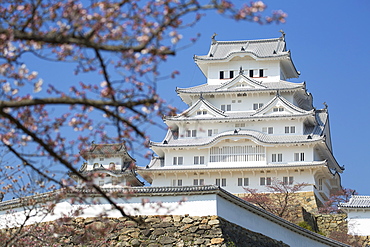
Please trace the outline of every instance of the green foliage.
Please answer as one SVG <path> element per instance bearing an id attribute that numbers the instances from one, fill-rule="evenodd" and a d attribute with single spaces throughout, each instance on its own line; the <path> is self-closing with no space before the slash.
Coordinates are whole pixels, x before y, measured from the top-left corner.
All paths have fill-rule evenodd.
<path id="1" fill-rule="evenodd" d="M 303 222 L 299 222 L 298 225 L 299 226 L 308 230 L 313 231 L 312 226 L 307 223 L 306 221 L 301 221 Z"/>

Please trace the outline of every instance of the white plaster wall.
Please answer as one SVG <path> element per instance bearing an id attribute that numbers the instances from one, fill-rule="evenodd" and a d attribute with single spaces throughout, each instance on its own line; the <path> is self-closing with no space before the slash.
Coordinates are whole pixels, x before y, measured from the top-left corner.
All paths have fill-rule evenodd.
<path id="1" fill-rule="evenodd" d="M 261 233 L 274 239 L 282 241 L 287 244 L 291 246 L 298 247 L 303 246 L 301 247 L 313 246 L 317 247 L 322 246 L 329 246 L 306 237 L 296 232 L 290 230 L 267 219 L 262 216 L 256 214 L 244 209 L 241 207 L 227 201 L 223 198 L 217 197 L 217 203 L 218 215 L 228 221 L 255 232 Z"/>
<path id="2" fill-rule="evenodd" d="M 285 222 L 281 222 L 282 226 L 270 220 L 262 213 L 262 215 L 257 214 L 245 208 L 235 204 L 215 194 L 192 195 L 186 198 L 179 196 L 164 196 L 120 198 L 116 201 L 120 207 L 121 205 L 125 212 L 130 215 L 177 215 L 204 216 L 217 215 L 228 221 L 255 232 L 258 232 L 274 239 L 282 241 L 288 245 L 297 247 L 304 246 L 329 246 L 302 235 L 298 232 L 290 230 L 284 227 Z M 122 215 L 116 210 L 111 210 L 111 205 L 107 204 L 102 198 L 99 204 L 93 205 L 91 200 L 81 205 L 72 205 L 68 200 L 58 203 L 55 208 L 54 214 L 48 214 L 39 210 L 33 210 L 33 215 L 25 224 L 32 224 L 38 222 L 43 222 L 52 221 L 64 216 L 71 215 L 72 217 L 74 211 L 78 209 L 82 209 L 82 213 L 78 217 L 95 217 L 104 214 L 109 217 L 121 217 Z M 27 212 L 21 208 L 11 213 L 0 212 L 0 228 L 10 227 L 14 227 L 18 226 L 24 222 Z M 147 202 L 143 206 L 143 201 Z"/>
<path id="3" fill-rule="evenodd" d="M 116 200 L 118 206 L 122 206 L 124 212 L 128 215 L 183 215 L 187 214 L 191 216 L 198 216 L 217 215 L 217 204 L 215 203 L 216 197 L 212 194 L 208 194 L 184 197 L 180 196 L 161 197 L 163 196 L 143 197 L 120 198 Z M 21 226 L 26 220 L 26 225 L 42 222 L 53 221 L 66 216 L 77 217 L 73 214 L 77 210 L 82 210 L 78 217 L 95 217 L 103 215 L 110 217 L 123 217 L 118 210 L 113 210 L 111 205 L 106 203 L 105 199 L 99 198 L 95 198 L 93 202 L 87 199 L 85 204 L 73 204 L 68 200 L 57 203 L 52 214 L 47 211 L 42 207 L 39 206 L 32 209 L 17 208 L 8 212 L 0 211 L 0 228 L 7 228 Z M 31 215 L 30 219 L 25 220 L 27 215 Z"/>
<path id="4" fill-rule="evenodd" d="M 208 80 L 208 84 L 215 85 L 220 84 L 227 80 L 219 80 L 219 71 L 225 71 L 234 70 L 234 77 L 238 74 L 241 66 L 245 71 L 245 75 L 249 76 L 249 71 L 246 70 L 255 69 L 264 69 L 266 78 L 254 78 L 255 80 L 260 81 L 276 81 L 280 79 L 280 66 L 279 61 L 256 61 L 252 59 L 247 59 L 243 61 L 231 61 L 224 63 L 220 63 L 210 64 L 208 67 L 208 74 L 207 76 Z"/>
<path id="5" fill-rule="evenodd" d="M 365 211 L 349 211 L 347 215 L 348 227 L 348 234 L 353 235 L 366 236 L 370 236 L 370 213 L 369 209 L 365 209 Z"/>
<path id="6" fill-rule="evenodd" d="M 109 167 L 109 165 L 112 161 L 115 165 L 116 169 L 120 169 L 121 167 L 122 162 L 122 158 L 118 157 L 108 157 L 110 158 L 102 157 L 96 157 L 93 159 L 88 160 L 88 163 L 87 170 L 93 170 L 93 166 L 96 162 L 97 163 L 100 165 L 98 166 L 103 165 L 103 167 L 108 169 Z M 105 160 L 100 160 L 102 158 Z"/>

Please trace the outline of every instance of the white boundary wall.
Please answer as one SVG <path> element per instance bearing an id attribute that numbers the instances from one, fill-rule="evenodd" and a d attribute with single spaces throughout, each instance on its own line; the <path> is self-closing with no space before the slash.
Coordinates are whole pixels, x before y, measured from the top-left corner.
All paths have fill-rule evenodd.
<path id="1" fill-rule="evenodd" d="M 179 215 L 204 216 L 217 215 L 232 223 L 236 224 L 249 230 L 260 233 L 271 238 L 281 241 L 291 246 L 347 246 L 304 229 L 297 226 L 250 204 L 214 186 L 202 191 L 193 191 L 176 195 L 172 192 L 156 193 L 151 192 L 138 195 L 134 195 L 129 198 L 121 198 L 116 200 L 119 206 L 122 206 L 127 214 L 134 215 Z M 81 214 L 77 217 L 94 217 L 104 213 L 109 217 L 121 217 L 121 214 L 116 210 L 111 210 L 111 205 L 103 203 L 93 205 L 92 199 L 82 204 L 76 204 L 72 205 L 69 200 L 65 200 L 56 204 L 53 214 L 46 214 L 41 210 L 31 210 L 20 208 L 13 208 L 11 213 L 4 211 L 0 211 L 0 225 L 1 228 L 12 227 L 22 224 L 27 214 L 33 215 L 26 224 L 33 224 L 39 222 L 53 221 L 61 217 L 73 215 L 73 212 L 78 209 L 83 209 Z M 4 203 L 0 203 L 0 210 L 2 209 Z M 101 198 L 101 203 L 105 200 Z M 185 197 L 187 201 L 183 201 Z"/>

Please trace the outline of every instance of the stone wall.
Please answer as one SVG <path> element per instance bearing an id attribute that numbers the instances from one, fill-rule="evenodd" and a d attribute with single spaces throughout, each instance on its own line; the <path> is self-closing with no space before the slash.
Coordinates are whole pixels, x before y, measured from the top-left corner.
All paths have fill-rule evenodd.
<path id="1" fill-rule="evenodd" d="M 336 231 L 339 229 L 343 231 L 343 232 L 347 232 L 348 228 L 347 227 L 347 220 L 346 222 L 347 215 L 345 214 L 330 214 L 328 215 L 317 215 L 315 216 L 318 229 L 321 232 L 326 236 L 328 236 L 331 232 Z"/>
<path id="2" fill-rule="evenodd" d="M 207 216 L 203 217 L 189 216 L 142 216 L 144 217 L 126 218 L 81 218 L 67 219 L 57 222 L 48 222 L 33 226 L 29 226 L 23 230 L 28 232 L 27 237 L 32 239 L 16 239 L 17 246 L 27 246 L 27 243 L 44 245 L 45 242 L 59 246 L 109 246 L 120 247 L 124 246 L 151 247 L 189 246 L 198 247 L 204 247 L 208 246 L 217 247 L 237 247 L 241 246 L 270 247 L 288 247 L 288 245 L 265 236 L 261 234 L 250 231 L 227 221 L 217 216 Z M 0 237 L 4 242 L 14 236 L 14 229 L 0 231 Z M 43 242 L 37 242 L 38 239 L 31 236 L 42 236 Z"/>

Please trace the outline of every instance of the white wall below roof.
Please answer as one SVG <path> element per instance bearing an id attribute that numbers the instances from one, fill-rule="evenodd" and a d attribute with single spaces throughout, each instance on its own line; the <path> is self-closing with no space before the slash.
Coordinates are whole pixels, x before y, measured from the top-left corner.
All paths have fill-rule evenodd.
<path id="1" fill-rule="evenodd" d="M 236 224 L 249 230 L 256 232 L 261 233 L 269 237 L 283 242 L 291 246 L 299 247 L 300 246 L 304 247 L 309 246 L 313 246 L 317 247 L 322 246 L 329 246 L 318 242 L 314 240 L 301 235 L 301 234 L 294 231 L 288 229 L 280 225 L 273 222 L 267 218 L 257 214 L 245 209 L 218 196 L 217 201 L 218 216 L 222 217 L 228 221 Z"/>
<path id="2" fill-rule="evenodd" d="M 344 208 L 347 212 L 348 230 L 348 234 L 353 235 L 366 236 L 370 236 L 370 211 L 368 208 L 360 211 L 352 211 L 354 210 Z"/>
<path id="3" fill-rule="evenodd" d="M 260 81 L 278 81 L 280 78 L 280 61 L 276 60 L 277 61 L 258 61 L 252 60 L 247 60 L 241 61 L 241 60 L 222 63 L 209 64 L 208 71 L 207 80 L 208 84 L 213 85 L 218 85 L 226 81 L 225 79 L 221 80 L 219 78 L 219 71 L 227 71 L 234 70 L 234 77 L 239 74 L 240 67 L 242 67 L 246 76 L 249 76 L 249 70 L 251 69 L 255 70 L 264 69 L 265 76 L 268 78 L 254 78 L 255 80 Z"/>
<path id="4" fill-rule="evenodd" d="M 260 177 L 267 177 L 276 178 L 282 181 L 284 177 L 292 176 L 294 179 L 294 183 L 307 183 L 310 185 L 301 189 L 301 191 L 313 191 L 313 186 L 315 183 L 314 178 L 308 169 L 300 169 L 301 171 L 290 170 L 289 174 L 286 170 L 274 170 L 266 168 L 266 169 L 251 171 L 243 170 L 245 171 L 230 171 L 220 172 L 198 171 L 194 170 L 186 174 L 181 172 L 157 176 L 153 180 L 152 186 L 156 187 L 163 186 L 172 186 L 172 180 L 182 179 L 182 186 L 193 186 L 193 179 L 204 179 L 204 185 L 212 185 L 216 184 L 216 178 L 220 179 L 225 178 L 226 180 L 226 186 L 220 186 L 224 189 L 234 194 L 240 194 L 246 192 L 243 186 L 238 186 L 238 178 L 249 178 L 249 185 L 244 187 L 256 189 L 261 192 L 268 192 L 267 187 L 260 184 Z"/>

